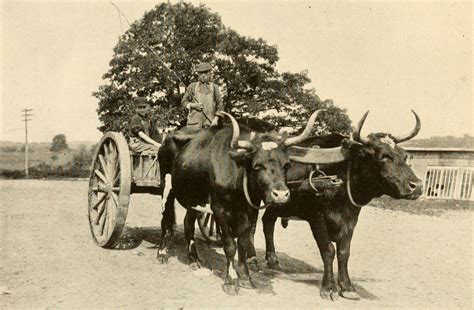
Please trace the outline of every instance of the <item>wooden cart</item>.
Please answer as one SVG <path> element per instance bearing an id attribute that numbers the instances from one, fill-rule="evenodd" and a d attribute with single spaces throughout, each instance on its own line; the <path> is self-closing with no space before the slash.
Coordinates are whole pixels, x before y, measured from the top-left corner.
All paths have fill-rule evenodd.
<path id="1" fill-rule="evenodd" d="M 94 154 L 88 191 L 88 213 L 90 228 L 94 242 L 100 247 L 109 248 L 115 247 L 124 228 L 128 211 L 130 197 L 131 193 L 148 193 L 162 195 L 163 191 L 157 154 L 143 152 L 139 154 L 129 150 L 128 145 L 123 135 L 117 132 L 107 132 L 101 139 Z M 208 243 L 215 245 L 221 245 L 220 230 L 213 219 L 211 214 L 200 213 L 198 217 L 198 225 L 203 236 Z"/>

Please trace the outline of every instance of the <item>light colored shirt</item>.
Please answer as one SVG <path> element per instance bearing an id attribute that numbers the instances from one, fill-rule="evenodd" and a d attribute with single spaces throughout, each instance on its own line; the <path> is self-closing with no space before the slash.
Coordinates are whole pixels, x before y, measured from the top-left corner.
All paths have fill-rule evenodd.
<path id="1" fill-rule="evenodd" d="M 217 84 L 213 83 L 208 83 L 204 84 L 199 82 L 192 82 L 187 88 L 182 100 L 182 104 L 187 108 L 190 103 L 198 101 L 203 107 L 203 111 L 199 111 L 195 109 L 190 109 L 188 113 L 187 124 L 189 126 L 197 128 L 201 128 L 210 125 L 210 121 L 212 121 L 217 111 L 223 111 L 222 97 Z"/>

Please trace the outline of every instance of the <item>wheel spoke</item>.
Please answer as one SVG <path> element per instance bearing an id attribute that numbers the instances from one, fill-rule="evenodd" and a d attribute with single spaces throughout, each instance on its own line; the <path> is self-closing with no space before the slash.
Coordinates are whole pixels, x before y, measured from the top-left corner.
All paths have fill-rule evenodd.
<path id="1" fill-rule="evenodd" d="M 103 170 L 105 175 L 106 179 L 109 180 L 111 179 L 109 173 L 109 169 L 106 163 L 103 155 L 101 154 L 99 154 L 99 159 Z"/>
<path id="2" fill-rule="evenodd" d="M 108 181 L 106 177 L 102 174 L 103 173 L 99 171 L 101 170 L 95 169 L 94 171 L 97 176 L 105 183 L 108 183 Z"/>
<path id="3" fill-rule="evenodd" d="M 104 148 L 104 153 L 107 157 L 110 152 L 108 143 L 105 143 L 103 144 Z"/>
<path id="4" fill-rule="evenodd" d="M 115 151 L 115 146 L 112 140 L 110 140 L 108 144 L 109 152 L 111 153 Z"/>
<path id="5" fill-rule="evenodd" d="M 117 153 L 114 145 L 112 141 L 110 141 L 108 145 L 108 152 L 105 157 L 108 164 L 109 173 L 110 179 L 114 179 L 116 177 L 118 170 L 118 166 Z"/>
<path id="6" fill-rule="evenodd" d="M 114 168 L 115 174 L 115 179 L 113 180 L 118 180 L 118 179 L 120 176 L 119 162 L 118 158 L 115 162 Z"/>
<path id="7" fill-rule="evenodd" d="M 119 204 L 119 200 L 117 194 L 116 195 L 113 191 L 111 194 L 111 196 L 115 204 L 116 208 L 118 208 Z"/>
<path id="8" fill-rule="evenodd" d="M 111 155 L 111 160 L 112 158 L 115 162 L 117 158 L 117 150 L 115 145 L 111 140 L 108 146 L 109 148 L 109 155 Z"/>
<path id="9" fill-rule="evenodd" d="M 113 186 L 116 184 L 120 177 L 120 173 L 117 173 L 117 174 L 114 179 L 112 185 Z"/>
<path id="10" fill-rule="evenodd" d="M 104 209 L 102 217 L 99 220 L 99 229 L 100 235 L 104 235 L 104 231 L 105 225 L 107 221 L 106 219 L 107 219 L 108 212 L 107 207 L 108 203 L 108 199 L 106 200 L 105 201 L 104 206 L 103 210 Z"/>
<path id="11" fill-rule="evenodd" d="M 98 225 L 103 214 L 105 209 L 105 205 L 107 201 L 106 198 L 107 200 L 107 195 L 104 195 L 105 198 L 104 199 L 105 201 L 101 204 L 99 205 L 97 219 L 96 217 L 95 224 L 96 225 Z"/>
<path id="12" fill-rule="evenodd" d="M 94 205 L 92 208 L 92 209 L 97 210 L 97 207 L 103 202 L 106 197 L 106 195 L 103 195 L 102 197 L 98 199 L 98 200 Z"/>
<path id="13" fill-rule="evenodd" d="M 104 231 L 102 235 L 105 235 L 106 238 L 109 234 L 109 231 L 110 225 L 112 221 L 111 222 L 110 217 L 111 209 L 110 211 L 111 200 L 110 195 L 107 201 L 108 202 L 106 206 L 106 211 L 104 227 Z"/>
<path id="14" fill-rule="evenodd" d="M 113 219 L 115 209 L 114 211 L 113 207 L 112 209 L 108 210 L 107 219 L 106 218 L 107 223 L 106 236 L 108 236 L 113 232 L 114 228 L 114 223 L 115 223 Z M 113 195 L 112 196 L 113 198 Z"/>

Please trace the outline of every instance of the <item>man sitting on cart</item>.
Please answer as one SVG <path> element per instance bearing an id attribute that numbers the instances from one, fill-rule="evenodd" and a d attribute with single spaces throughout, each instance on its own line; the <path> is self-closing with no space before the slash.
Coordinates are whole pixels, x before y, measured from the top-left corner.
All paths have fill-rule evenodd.
<path id="1" fill-rule="evenodd" d="M 132 117 L 129 123 L 129 134 L 130 138 L 129 145 L 129 149 L 137 153 L 150 152 L 157 153 L 161 145 L 158 141 L 162 142 L 162 139 L 155 122 L 149 117 L 150 104 L 145 97 L 139 97 L 134 100 L 136 107 L 136 113 Z"/>
<path id="2" fill-rule="evenodd" d="M 223 109 L 222 97 L 220 93 L 218 85 L 211 81 L 212 75 L 210 63 L 202 62 L 197 65 L 195 70 L 198 74 L 198 81 L 190 84 L 187 88 L 182 100 L 183 106 L 188 110 L 187 123 L 187 128 L 198 129 L 206 128 L 210 126 L 214 126 L 218 124 L 218 116 Z"/>

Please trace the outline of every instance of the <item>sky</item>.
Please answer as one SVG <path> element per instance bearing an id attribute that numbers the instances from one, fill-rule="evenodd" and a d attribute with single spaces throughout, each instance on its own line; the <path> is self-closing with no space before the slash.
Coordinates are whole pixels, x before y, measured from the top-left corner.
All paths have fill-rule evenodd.
<path id="1" fill-rule="evenodd" d="M 243 35 L 255 38 L 263 38 L 268 44 L 277 46 L 280 58 L 277 67 L 279 71 L 299 72 L 306 69 L 312 81 L 310 85 L 322 99 L 333 99 L 337 106 L 347 109 L 349 116 L 355 124 L 366 110 L 371 110 L 362 134 L 382 131 L 400 135 L 412 130 L 415 122 L 410 110 L 415 109 L 422 121 L 422 129 L 418 137 L 423 138 L 433 136 L 473 134 L 472 35 L 472 6 L 471 2 L 431 1 L 326 2 L 316 1 L 304 1 L 296 3 L 286 1 L 190 1 L 196 4 L 202 3 L 221 16 L 223 23 Z M 32 121 L 28 123 L 28 139 L 35 142 L 50 141 L 57 133 L 64 133 L 69 141 L 99 141 L 101 134 L 97 129 L 100 124 L 97 117 L 97 99 L 91 95 L 103 83 L 102 75 L 107 72 L 119 35 L 129 27 L 109 1 L 19 1 L 3 0 L 1 8 L 1 71 L 0 140 L 23 141 L 25 136 L 21 110 L 26 107 L 32 109 Z M 115 1 L 130 21 L 137 20 L 161 1 Z"/>

